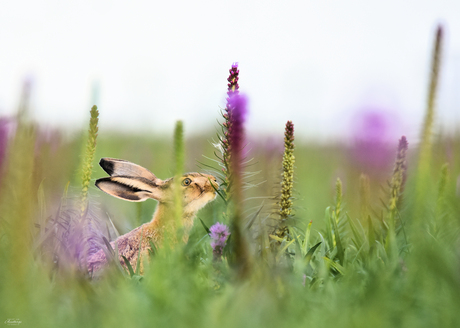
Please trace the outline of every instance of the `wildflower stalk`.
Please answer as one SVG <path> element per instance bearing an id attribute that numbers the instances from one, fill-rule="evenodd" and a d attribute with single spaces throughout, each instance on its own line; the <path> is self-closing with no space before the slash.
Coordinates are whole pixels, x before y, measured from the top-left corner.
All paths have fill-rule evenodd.
<path id="1" fill-rule="evenodd" d="M 335 208 L 332 214 L 331 221 L 332 221 L 333 233 L 332 235 L 333 239 L 333 246 L 337 248 L 337 256 L 342 266 L 344 262 L 344 254 L 345 250 L 344 249 L 342 239 L 339 230 L 339 222 L 341 213 L 343 193 L 342 183 L 340 179 L 341 178 L 337 178 L 336 183 L 336 201 Z"/>
<path id="2" fill-rule="evenodd" d="M 216 147 L 222 152 L 222 158 L 218 157 L 221 162 L 223 177 L 223 181 L 220 186 L 220 194 L 225 202 L 224 220 L 229 220 L 232 237 L 231 248 L 229 259 L 230 264 L 236 269 L 238 278 L 245 278 L 249 272 L 249 253 L 248 246 L 243 229 L 242 218 L 243 211 L 242 207 L 243 171 L 242 163 L 243 157 L 242 153 L 244 141 L 244 120 L 246 112 L 246 98 L 240 96 L 238 83 L 239 75 L 238 64 L 234 63 L 229 71 L 227 95 L 227 103 L 223 112 L 222 135 L 218 137 L 220 142 Z"/>
<path id="3" fill-rule="evenodd" d="M 398 206 L 400 205 L 404 188 L 406 177 L 407 164 L 406 161 L 406 155 L 408 147 L 408 144 L 405 136 L 402 136 L 399 142 L 397 155 L 390 185 L 390 191 L 388 225 L 388 233 L 386 243 L 387 251 L 390 256 L 391 257 L 395 258 L 397 254 L 396 243 L 396 226 L 395 219 L 397 214 Z"/>
<path id="4" fill-rule="evenodd" d="M 397 208 L 401 201 L 406 179 L 406 169 L 407 171 L 406 155 L 408 147 L 408 143 L 406 137 L 402 136 L 399 142 L 397 155 L 394 168 L 390 186 L 391 186 L 390 193 L 390 197 L 389 206 L 390 212 L 394 212 Z"/>
<path id="5" fill-rule="evenodd" d="M 425 198 L 430 186 L 429 174 L 431 162 L 432 150 L 432 138 L 435 112 L 435 108 L 441 61 L 441 56 L 443 37 L 443 30 L 442 26 L 438 26 L 433 49 L 430 73 L 430 79 L 428 91 L 426 112 L 420 138 L 418 165 L 417 170 L 417 182 L 415 192 L 415 209 L 412 214 L 415 219 L 419 221 L 424 217 L 423 214 L 426 210 L 426 203 Z"/>
<path id="6" fill-rule="evenodd" d="M 176 124 L 174 134 L 174 159 L 175 163 L 174 170 L 174 209 L 175 221 L 178 234 L 181 233 L 183 206 L 181 190 L 181 177 L 183 173 L 184 169 L 185 156 L 184 153 L 185 151 L 184 146 L 183 125 L 182 121 L 177 121 Z M 181 237 L 178 235 L 178 240 Z"/>
<path id="7" fill-rule="evenodd" d="M 360 189 L 359 187 L 360 193 L 360 201 L 361 219 L 363 220 L 367 219 L 369 213 L 370 191 L 370 185 L 369 176 L 365 174 L 361 174 L 359 179 Z"/>
<path id="8" fill-rule="evenodd" d="M 213 250 L 213 257 L 214 261 L 220 262 L 222 260 L 223 250 L 226 245 L 230 232 L 227 226 L 218 222 L 211 227 L 210 227 L 209 231 L 209 235 L 211 239 L 211 246 Z"/>
<path id="9" fill-rule="evenodd" d="M 2 196 L 0 199 L 0 207 L 1 217 L 0 221 L 1 235 L 0 241 L 3 254 L 5 254 L 5 260 L 2 265 L 6 268 L 10 268 L 11 280 L 13 283 L 11 287 L 14 291 L 11 295 L 20 295 L 22 301 L 25 296 L 22 291 L 25 282 L 30 278 L 28 275 L 28 266 L 31 260 L 32 226 L 32 216 L 35 211 L 36 205 L 37 191 L 34 187 L 34 181 L 33 177 L 34 167 L 34 150 L 36 135 L 36 131 L 34 127 L 19 120 L 15 135 L 7 151 L 8 153 L 2 184 Z"/>
<path id="10" fill-rule="evenodd" d="M 92 106 L 90 113 L 91 117 L 90 118 L 87 143 L 81 166 L 82 177 L 81 178 L 82 183 L 81 198 L 81 216 L 83 216 L 87 209 L 88 203 L 88 192 L 93 166 L 94 156 L 96 148 L 97 135 L 98 131 L 98 117 L 99 113 L 96 106 Z"/>
<path id="11" fill-rule="evenodd" d="M 447 162 L 441 168 L 440 176 L 438 181 L 437 192 L 437 196 L 435 216 L 434 220 L 432 220 L 430 227 L 432 230 L 431 234 L 434 236 L 437 236 L 443 225 L 443 217 L 446 213 L 445 206 L 446 208 L 446 190 L 448 178 L 448 169 L 449 167 Z"/>
<path id="12" fill-rule="evenodd" d="M 432 56 L 430 79 L 427 101 L 427 105 L 421 138 L 418 168 L 418 173 L 423 179 L 427 174 L 429 169 L 432 147 L 432 138 L 434 118 L 435 105 L 437 93 L 440 68 L 443 34 L 442 26 L 438 26 Z"/>
<path id="13" fill-rule="evenodd" d="M 242 209 L 243 196 L 242 192 L 243 186 L 243 167 L 242 163 L 243 157 L 242 153 L 244 145 L 244 121 L 246 113 L 246 99 L 238 95 L 233 95 L 229 101 L 229 111 L 231 119 L 231 127 L 228 134 L 229 145 L 231 145 L 230 152 L 230 164 L 229 168 L 231 173 L 229 177 L 229 183 L 232 187 L 231 195 L 232 213 L 232 217 L 231 226 L 233 238 L 233 264 L 237 270 L 237 274 L 240 279 L 247 277 L 250 269 L 249 247 L 243 229 L 243 207 Z"/>
<path id="14" fill-rule="evenodd" d="M 222 137 L 220 138 L 221 142 L 222 156 L 222 160 L 224 179 L 223 186 L 225 189 L 225 200 L 228 201 L 230 197 L 231 190 L 230 181 L 231 171 L 231 167 L 230 163 L 231 161 L 232 147 L 230 139 L 230 135 L 232 128 L 232 98 L 239 95 L 239 87 L 238 83 L 239 77 L 238 63 L 234 63 L 229 71 L 228 83 L 227 96 L 227 103 L 223 113 L 224 123 L 222 123 Z"/>
<path id="15" fill-rule="evenodd" d="M 446 189 L 448 178 L 448 163 L 445 163 L 441 168 L 441 172 L 440 177 L 438 183 L 438 195 L 436 213 L 437 211 L 437 217 L 440 217 L 441 214 L 445 205 L 445 197 Z"/>
<path id="16" fill-rule="evenodd" d="M 23 82 L 22 93 L 19 105 L 17 116 L 18 120 L 28 116 L 29 112 L 30 102 L 30 98 L 32 86 L 30 80 L 26 80 Z"/>
<path id="17" fill-rule="evenodd" d="M 337 178 L 336 185 L 336 207 L 335 205 L 334 215 L 336 223 L 337 225 L 339 222 L 339 217 L 341 213 L 342 202 L 343 194 L 342 182 L 341 182 L 340 178 Z"/>
<path id="18" fill-rule="evenodd" d="M 1 191 L 1 182 L 3 178 L 3 173 L 4 163 L 6 158 L 7 150 L 9 142 L 8 128 L 9 120 L 5 118 L 0 118 L 0 193 Z"/>
<path id="19" fill-rule="evenodd" d="M 285 128 L 285 133 L 284 144 L 285 148 L 283 158 L 282 167 L 283 169 L 282 174 L 281 191 L 279 213 L 279 220 L 275 229 L 275 235 L 280 239 L 289 239 L 289 233 L 287 221 L 292 215 L 292 204 L 293 206 L 292 197 L 293 191 L 294 169 L 295 158 L 294 153 L 294 126 L 292 121 L 287 121 Z M 281 245 L 281 241 L 277 240 L 275 244 Z"/>

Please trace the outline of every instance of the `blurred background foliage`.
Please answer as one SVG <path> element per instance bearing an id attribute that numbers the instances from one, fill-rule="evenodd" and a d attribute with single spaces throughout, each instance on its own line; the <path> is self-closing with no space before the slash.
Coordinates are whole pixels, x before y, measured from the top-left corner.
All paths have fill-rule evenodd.
<path id="1" fill-rule="evenodd" d="M 69 192 L 79 187 L 78 169 L 86 139 L 85 134 L 65 138 L 57 131 L 42 131 L 38 126 L 20 117 L 9 141 L 2 165 L 0 252 L 1 261 L 0 278 L 0 319 L 19 318 L 25 327 L 51 327 L 162 326 L 179 327 L 226 326 L 267 327 L 287 326 L 396 327 L 455 327 L 459 322 L 458 315 L 460 278 L 458 237 L 460 206 L 457 180 L 460 175 L 460 136 L 436 134 L 429 178 L 425 181 L 428 191 L 423 201 L 427 203 L 428 211 L 422 213 L 424 222 L 438 222 L 437 234 L 414 223 L 422 220 L 410 216 L 416 206 L 414 192 L 416 182 L 417 151 L 409 139 L 408 180 L 400 216 L 413 221 L 405 233 L 410 234 L 411 253 L 400 258 L 398 265 L 401 269 L 394 271 L 368 253 L 369 265 L 361 267 L 349 263 L 343 276 L 323 267 L 317 267 L 322 283 L 304 286 L 303 275 L 295 271 L 270 269 L 259 263 L 248 281 L 234 282 L 213 266 L 210 245 L 202 225 L 196 220 L 188 246 L 192 260 L 176 255 L 153 257 L 150 269 L 140 282 L 114 274 L 101 281 L 90 281 L 75 273 L 59 275 L 39 259 L 32 247 L 38 232 L 37 225 L 54 214 L 69 180 L 71 184 Z M 361 214 L 364 201 L 375 223 L 381 219 L 388 200 L 389 188 L 397 145 L 396 139 L 388 163 L 377 168 L 358 160 L 353 154 L 355 145 L 296 142 L 295 192 L 293 225 L 303 232 L 312 220 L 310 247 L 320 240 L 318 233 L 326 230 L 325 209 L 334 204 L 336 193 L 336 178 L 340 178 L 343 184 L 342 211 L 368 228 Z M 108 131 L 99 131 L 92 181 L 106 175 L 97 164 L 101 156 L 127 159 L 148 168 L 162 179 L 173 175 L 173 136 L 137 135 L 123 135 Z M 245 213 L 250 217 L 263 202 L 260 218 L 273 212 L 273 200 L 280 182 L 282 147 L 273 147 L 273 142 L 254 138 L 248 141 L 247 158 L 253 158 L 246 170 L 260 172 L 249 179 L 256 186 L 245 192 Z M 124 202 L 104 194 L 92 186 L 88 195 L 114 223 L 120 234 L 125 233 L 151 218 L 156 202 L 134 203 Z M 207 171 L 199 167 L 213 157 L 215 132 L 211 130 L 200 135 L 188 136 L 185 141 L 186 171 Z M 197 214 L 208 227 L 221 218 L 222 205 L 218 199 Z M 439 209 L 441 218 L 437 218 L 438 181 L 443 163 L 448 163 L 444 197 Z M 364 199 L 360 190 L 360 175 L 368 175 L 369 190 Z M 351 256 L 356 251 L 347 246 L 346 253 Z M 345 238 L 350 238 L 351 230 L 346 226 Z M 278 139 L 281 146 L 283 136 L 272 136 Z"/>
<path id="2" fill-rule="evenodd" d="M 114 230 L 123 234 L 151 219 L 156 202 L 130 203 L 104 194 L 94 186 L 94 180 L 107 175 L 97 164 L 101 157 L 122 158 L 146 167 L 161 179 L 172 177 L 175 173 L 173 130 L 170 135 L 149 133 L 127 134 L 99 129 L 95 154 L 86 140 L 95 141 L 97 129 L 93 108 L 89 139 L 86 132 L 69 135 L 58 129 L 47 129 L 30 120 L 25 95 L 16 116 L 0 117 L 0 321 L 9 326 L 14 322 L 26 327 L 301 327 L 458 327 L 460 299 L 460 134 L 445 134 L 433 121 L 436 87 L 431 83 L 427 112 L 420 140 L 410 140 L 407 155 L 400 139 L 388 140 L 382 128 L 393 124 L 375 112 L 366 113 L 355 140 L 347 142 L 321 143 L 295 139 L 295 156 L 293 212 L 288 221 L 289 235 L 279 241 L 270 234 L 278 218 L 284 135 L 258 136 L 248 131 L 244 153 L 245 180 L 242 203 L 244 236 L 248 240 L 250 272 L 243 279 L 235 273 L 235 266 L 226 262 L 231 250 L 225 250 L 221 261 L 215 261 L 206 228 L 219 221 L 233 219 L 222 214 L 227 207 L 219 197 L 199 212 L 187 244 L 157 249 L 146 266 L 144 277 L 122 272 L 115 266 L 109 266 L 103 278 L 92 280 L 72 261 L 64 262 L 56 248 L 45 247 L 48 240 L 64 247 L 69 233 L 60 217 L 74 218 L 73 203 L 85 187 L 85 169 L 91 172 L 87 215 L 101 223 L 98 228 L 114 239 Z M 185 121 L 185 170 L 212 173 L 221 169 L 214 163 L 219 126 L 203 127 L 201 134 L 189 135 Z M 437 80 L 438 67 L 433 63 L 431 81 Z M 269 249 L 274 240 L 279 242 L 274 250 Z M 294 123 L 296 132 L 304 128 Z M 397 160 L 404 164 L 395 170 Z M 77 219 L 82 216 L 78 206 Z M 435 49 L 433 59 L 440 53 Z"/>

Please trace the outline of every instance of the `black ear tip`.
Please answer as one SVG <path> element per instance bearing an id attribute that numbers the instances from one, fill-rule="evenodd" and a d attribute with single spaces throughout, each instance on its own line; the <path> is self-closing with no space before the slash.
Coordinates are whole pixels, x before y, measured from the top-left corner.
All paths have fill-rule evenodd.
<path id="1" fill-rule="evenodd" d="M 101 158 L 99 164 L 104 170 L 106 172 L 110 175 L 112 175 L 114 171 L 114 164 L 113 162 L 108 160 L 105 158 Z"/>

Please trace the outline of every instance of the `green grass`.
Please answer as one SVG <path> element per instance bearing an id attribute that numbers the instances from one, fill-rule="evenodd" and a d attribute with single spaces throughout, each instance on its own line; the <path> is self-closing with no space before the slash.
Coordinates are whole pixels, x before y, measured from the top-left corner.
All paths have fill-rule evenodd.
<path id="1" fill-rule="evenodd" d="M 104 235 L 123 234 L 151 219 L 156 202 L 130 203 L 106 195 L 94 187 L 94 180 L 106 175 L 97 164 L 101 157 L 122 158 L 146 167 L 163 180 L 184 171 L 203 171 L 209 165 L 217 168 L 212 141 L 215 131 L 182 139 L 182 124 L 178 125 L 175 136 L 126 135 L 100 130 L 96 150 L 97 114 L 93 108 L 88 138 L 85 134 L 72 138 L 64 138 L 55 132 L 51 141 L 45 142 L 40 127 L 27 122 L 23 114 L 18 116 L 18 128 L 9 142 L 5 158 L 0 167 L 0 321 L 19 320 L 22 327 L 356 327 L 460 327 L 460 160 L 460 135 L 432 135 L 435 128 L 433 123 L 442 34 L 439 28 L 435 45 L 426 116 L 420 146 L 410 140 L 408 153 L 397 157 L 397 140 L 394 140 L 394 153 L 387 165 L 371 166 L 359 161 L 353 147 L 340 144 L 317 145 L 296 140 L 293 197 L 286 193 L 293 202 L 293 210 L 288 217 L 288 235 L 280 237 L 270 235 L 280 215 L 282 152 L 264 146 L 263 140 L 254 139 L 243 174 L 244 186 L 253 185 L 248 189 L 233 191 L 245 200 L 238 206 L 230 206 L 220 197 L 199 212 L 188 243 L 155 248 L 142 277 L 137 274 L 139 266 L 125 270 L 119 265 L 110 265 L 102 279 L 90 279 L 72 255 L 69 236 L 85 230 L 85 225 L 69 230 L 68 223 L 87 220 Z M 231 250 L 232 235 L 220 261 L 215 262 L 206 229 L 217 221 L 231 225 L 235 207 L 240 208 L 240 225 L 244 230 L 247 274 L 238 274 L 239 255 Z"/>
<path id="2" fill-rule="evenodd" d="M 326 327 L 455 327 L 460 325 L 457 309 L 460 305 L 459 228 L 460 204 L 456 181 L 460 173 L 459 137 L 439 137 L 435 143 L 433 160 L 423 200 L 414 197 L 418 182 L 416 149 L 410 148 L 408 176 L 403 202 L 397 213 L 396 239 L 398 252 L 396 259 L 388 258 L 385 246 L 386 230 L 384 221 L 387 211 L 382 203 L 388 204 L 392 166 L 388 167 L 386 180 L 369 175 L 369 193 L 366 197 L 370 217 L 362 218 L 359 191 L 360 177 L 352 158 L 345 159 L 351 150 L 342 145 L 318 146 L 298 142 L 295 151 L 296 157 L 293 237 L 295 241 L 286 248 L 290 254 L 287 264 L 275 266 L 261 256 L 255 247 L 257 239 L 252 241 L 253 267 L 250 277 L 242 281 L 235 280 L 225 260 L 219 265 L 212 263 L 212 251 L 205 231 L 197 219 L 188 245 L 169 252 L 158 251 L 153 257 L 141 281 L 115 271 L 102 280 L 92 281 L 71 270 L 63 272 L 53 270 L 33 242 L 39 231 L 36 225 L 53 216 L 68 180 L 76 187 L 80 186 L 76 176 L 83 139 L 62 141 L 57 149 L 48 149 L 46 145 L 39 152 L 29 151 L 39 129 L 25 124 L 11 144 L 6 168 L 2 177 L 0 248 L 0 319 L 19 318 L 24 327 L 92 327 L 120 326 L 139 327 L 292 327 L 303 326 Z M 100 132 L 91 181 L 106 175 L 97 165 L 99 158 L 105 156 L 125 158 L 149 168 L 161 178 L 173 176 L 174 161 L 172 149 L 173 135 L 167 138 L 130 136 Z M 129 203 L 104 195 L 91 186 L 88 197 L 97 202 L 115 223 L 121 234 L 150 219 L 155 205 Z M 213 137 L 212 133 L 185 140 L 187 158 L 186 171 L 198 171 L 196 160 L 203 161 L 202 154 L 212 157 L 213 147 L 205 141 Z M 281 158 L 269 161 L 271 155 L 259 148 L 254 153 L 254 164 L 249 170 L 264 170 L 253 178 L 255 183 L 265 180 L 266 170 L 280 174 Z M 197 215 L 208 226 L 221 219 L 222 202 L 216 199 Z M 276 185 L 278 178 L 271 173 L 270 181 L 246 192 L 246 196 L 271 196 L 269 184 Z M 272 213 L 271 199 L 265 198 L 260 221 Z M 339 171 L 344 195 L 338 205 L 335 183 Z M 255 211 L 250 208 L 263 202 L 258 199 L 245 203 L 248 215 Z M 421 200 L 424 209 L 422 217 L 412 217 Z M 306 228 L 313 221 L 306 246 L 304 242 Z M 254 223 L 251 236 L 256 234 L 260 223 Z M 319 246 L 304 259 L 306 252 L 320 242 Z M 197 143 L 208 145 L 204 148 L 193 148 Z"/>

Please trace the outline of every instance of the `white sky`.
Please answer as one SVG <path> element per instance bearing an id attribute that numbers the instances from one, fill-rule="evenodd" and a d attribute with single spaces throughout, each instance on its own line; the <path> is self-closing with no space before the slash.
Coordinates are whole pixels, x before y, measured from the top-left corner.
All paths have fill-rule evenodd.
<path id="1" fill-rule="evenodd" d="M 282 133 L 286 120 L 293 119 L 297 134 L 312 138 L 328 139 L 350 134 L 353 129 L 352 118 L 366 108 L 382 108 L 395 119 L 394 134 L 407 134 L 410 143 L 415 138 L 425 109 L 430 59 L 435 29 L 438 23 L 445 24 L 445 36 L 442 75 L 438 105 L 438 122 L 451 129 L 460 123 L 460 0 L 406 1 L 399 0 L 373 1 L 366 0 L 282 1 L 221 0 L 173 1 L 110 1 L 106 0 L 76 1 L 49 0 L 41 1 L 2 1 L 0 15 L 0 114 L 11 114 L 16 110 L 22 84 L 25 79 L 32 80 L 32 107 L 34 117 L 44 123 L 72 128 L 85 128 L 91 103 L 95 101 L 101 111 L 100 131 L 116 128 L 131 131 L 171 133 L 176 119 L 183 119 L 187 133 L 197 132 L 214 127 L 220 106 L 224 107 L 228 70 L 233 62 L 240 62 L 240 90 L 248 95 L 250 101 L 248 131 Z M 92 95 L 93 85 L 98 85 L 99 96 Z"/>

